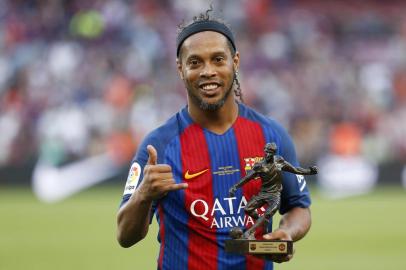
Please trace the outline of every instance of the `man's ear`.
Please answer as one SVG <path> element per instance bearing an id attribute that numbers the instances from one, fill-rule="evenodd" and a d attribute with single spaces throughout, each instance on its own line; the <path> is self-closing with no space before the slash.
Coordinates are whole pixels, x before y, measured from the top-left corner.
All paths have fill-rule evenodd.
<path id="1" fill-rule="evenodd" d="M 177 68 L 179 77 L 183 80 L 184 79 L 183 72 L 182 64 L 180 59 L 178 58 L 177 57 L 176 62 Z"/>

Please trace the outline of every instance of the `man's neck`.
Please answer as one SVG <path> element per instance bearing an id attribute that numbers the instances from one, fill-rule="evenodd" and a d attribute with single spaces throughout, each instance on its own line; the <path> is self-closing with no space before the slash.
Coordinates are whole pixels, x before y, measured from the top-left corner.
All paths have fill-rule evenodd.
<path id="1" fill-rule="evenodd" d="M 212 132 L 220 135 L 224 133 L 233 125 L 236 120 L 238 116 L 238 105 L 233 97 L 227 99 L 223 106 L 217 110 L 213 111 L 204 110 L 197 106 L 189 102 L 188 111 L 190 115 L 194 122 L 198 124 L 202 127 L 211 131 Z"/>

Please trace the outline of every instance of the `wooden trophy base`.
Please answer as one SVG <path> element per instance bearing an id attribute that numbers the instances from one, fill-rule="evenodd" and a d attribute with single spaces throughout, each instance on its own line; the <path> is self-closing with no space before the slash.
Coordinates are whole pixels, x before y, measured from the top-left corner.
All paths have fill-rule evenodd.
<path id="1" fill-rule="evenodd" d="M 277 255 L 288 255 L 293 253 L 293 241 L 279 240 L 259 240 L 237 239 L 230 240 L 225 240 L 225 251 L 231 253 L 246 254 Z"/>

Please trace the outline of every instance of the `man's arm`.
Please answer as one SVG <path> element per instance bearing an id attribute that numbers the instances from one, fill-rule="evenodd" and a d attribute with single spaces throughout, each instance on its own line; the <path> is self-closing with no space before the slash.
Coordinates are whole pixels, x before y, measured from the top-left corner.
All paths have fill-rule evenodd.
<path id="1" fill-rule="evenodd" d="M 272 232 L 268 234 L 264 235 L 264 239 L 273 240 L 288 240 L 297 241 L 303 238 L 309 230 L 311 226 L 311 213 L 309 208 L 294 207 L 282 216 L 280 221 L 279 228 Z M 294 254 L 289 255 L 266 257 L 265 259 L 271 260 L 278 263 L 285 262 L 291 260 Z"/>
<path id="2" fill-rule="evenodd" d="M 119 211 L 117 217 L 117 240 L 122 247 L 130 247 L 145 237 L 148 231 L 149 223 L 151 216 L 152 202 L 166 195 L 170 191 L 188 188 L 186 183 L 176 184 L 172 174 L 172 170 L 170 166 L 165 164 L 157 164 L 157 153 L 154 147 L 150 145 L 147 148 L 149 155 L 148 162 L 144 169 L 144 175 L 142 183 L 132 195 L 129 200 Z"/>
<path id="3" fill-rule="evenodd" d="M 283 162 L 282 170 L 288 172 L 301 175 L 312 175 L 317 174 L 317 167 L 315 166 L 309 167 L 308 169 L 299 167 L 295 167 L 287 161 L 285 160 L 281 161 Z"/>
<path id="4" fill-rule="evenodd" d="M 257 173 L 253 170 L 251 170 L 247 175 L 242 178 L 239 182 L 231 187 L 229 191 L 230 196 L 234 196 L 237 189 L 239 188 L 252 179 L 255 178 Z"/>
<path id="5" fill-rule="evenodd" d="M 288 233 L 291 237 L 293 241 L 297 241 L 301 239 L 306 235 L 309 230 L 311 226 L 311 213 L 309 208 L 305 208 L 295 207 L 283 215 L 280 221 L 278 230 L 283 230 Z"/>
<path id="6" fill-rule="evenodd" d="M 139 190 L 137 189 L 126 204 L 120 208 L 117 217 L 117 239 L 120 245 L 125 248 L 129 247 L 133 245 L 144 238 L 148 231 L 152 205 L 152 201 L 149 200 L 140 194 Z"/>

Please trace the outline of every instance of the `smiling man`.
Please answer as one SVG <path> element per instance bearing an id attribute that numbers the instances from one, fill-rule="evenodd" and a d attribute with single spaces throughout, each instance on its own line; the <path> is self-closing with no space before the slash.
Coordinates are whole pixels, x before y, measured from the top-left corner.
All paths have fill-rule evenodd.
<path id="1" fill-rule="evenodd" d="M 290 137 L 278 123 L 256 112 L 241 102 L 241 92 L 237 76 L 240 59 L 232 32 L 223 22 L 213 19 L 206 13 L 180 29 L 177 39 L 177 65 L 179 76 L 184 82 L 188 98 L 187 106 L 182 109 L 162 126 L 153 131 L 145 138 L 133 160 L 117 219 L 118 226 L 117 237 L 121 246 L 130 247 L 144 238 L 147 234 L 149 225 L 155 213 L 159 226 L 159 235 L 160 249 L 158 259 L 158 269 L 273 269 L 272 261 L 283 262 L 291 259 L 293 255 L 260 258 L 226 253 L 224 249 L 225 240 L 230 238 L 229 233 L 233 227 L 250 227 L 254 222 L 244 211 L 247 201 L 261 189 L 261 181 L 251 181 L 230 197 L 228 190 L 250 171 L 254 162 L 262 159 L 264 145 L 269 142 L 277 143 L 278 154 L 291 164 L 298 165 L 294 148 Z M 283 216 L 279 225 L 273 232 L 263 235 L 264 239 L 300 240 L 310 228 L 311 220 L 309 208 L 310 197 L 303 177 L 284 173 L 280 212 Z M 272 221 L 268 229 L 272 232 Z"/>
<path id="2" fill-rule="evenodd" d="M 226 37 L 219 33 L 211 31 L 204 31 L 197 33 L 183 42 L 177 63 L 180 76 L 184 80 L 190 102 L 193 102 L 193 108 L 196 104 L 202 111 L 215 111 L 222 108 L 226 101 L 234 101 L 229 97 L 232 90 L 235 73 L 238 67 L 239 61 L 239 57 L 238 53 L 231 54 L 230 48 L 227 45 L 228 42 Z"/>

